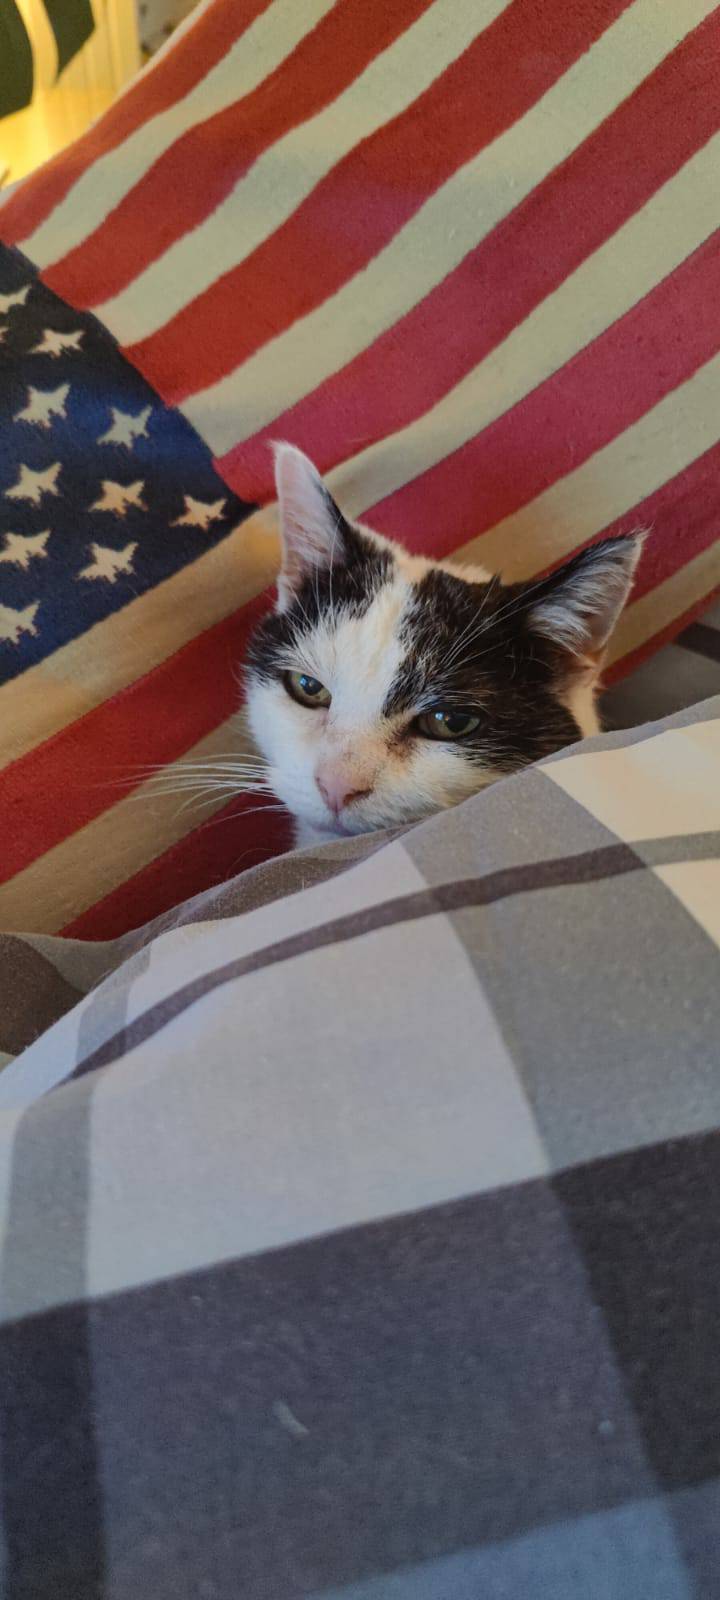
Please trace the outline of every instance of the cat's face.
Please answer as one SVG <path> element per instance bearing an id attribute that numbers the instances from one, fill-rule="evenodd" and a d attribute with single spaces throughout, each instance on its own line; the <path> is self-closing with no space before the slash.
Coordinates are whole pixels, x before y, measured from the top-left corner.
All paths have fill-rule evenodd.
<path id="1" fill-rule="evenodd" d="M 309 460 L 291 446 L 279 446 L 276 465 L 283 549 L 276 607 L 253 634 L 247 658 L 247 709 L 256 745 L 270 765 L 269 782 L 279 798 L 302 824 L 333 834 L 354 833 L 406 823 L 459 802 L 491 782 L 595 730 L 594 691 L 605 644 L 628 593 L 640 549 L 640 537 L 619 538 L 587 550 L 550 577 L 534 583 L 505 585 L 480 570 L 411 557 L 398 546 L 344 519 Z"/>

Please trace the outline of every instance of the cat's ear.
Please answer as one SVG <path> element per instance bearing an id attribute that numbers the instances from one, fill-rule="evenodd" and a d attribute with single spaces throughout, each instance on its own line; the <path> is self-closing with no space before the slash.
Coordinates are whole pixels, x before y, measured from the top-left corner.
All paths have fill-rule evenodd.
<path id="1" fill-rule="evenodd" d="M 531 633 L 541 636 L 572 656 L 591 661 L 599 658 L 604 650 L 630 592 L 645 537 L 643 531 L 601 542 L 582 551 L 538 585 L 532 598 L 533 585 L 528 585 L 529 604 L 526 614 L 526 624 Z"/>
<path id="2" fill-rule="evenodd" d="M 346 558 L 344 536 L 345 520 L 312 462 L 298 449 L 286 442 L 275 445 L 275 474 L 282 547 L 282 560 L 278 583 L 278 603 L 281 610 L 289 604 L 294 594 L 312 572 L 343 564 Z"/>

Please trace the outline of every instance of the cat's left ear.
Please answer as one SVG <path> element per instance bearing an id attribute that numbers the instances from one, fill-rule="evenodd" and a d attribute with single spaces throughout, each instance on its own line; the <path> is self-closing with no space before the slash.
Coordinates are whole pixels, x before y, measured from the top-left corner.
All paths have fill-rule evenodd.
<path id="1" fill-rule="evenodd" d="M 603 652 L 630 592 L 645 537 L 643 531 L 598 543 L 582 551 L 537 586 L 528 585 L 529 604 L 526 614 L 528 631 L 547 639 L 570 655 L 586 660 L 597 660 Z M 535 587 L 535 599 L 530 597 Z"/>
<path id="2" fill-rule="evenodd" d="M 314 571 L 343 565 L 347 558 L 345 530 L 349 528 L 313 463 L 298 448 L 286 443 L 275 445 L 275 473 L 282 546 L 282 562 L 278 582 L 278 604 L 281 611 L 290 603 L 294 594 Z"/>

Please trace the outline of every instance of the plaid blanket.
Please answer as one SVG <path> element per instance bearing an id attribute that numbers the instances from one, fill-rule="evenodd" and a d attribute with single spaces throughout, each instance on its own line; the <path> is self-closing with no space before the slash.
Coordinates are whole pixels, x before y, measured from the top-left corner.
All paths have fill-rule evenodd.
<path id="1" fill-rule="evenodd" d="M 88 134 L 15 191 L 0 214 L 0 628 L 0 833 L 9 843 L 0 866 L 0 926 L 105 939 L 141 922 L 278 843 L 235 807 L 204 826 L 142 782 L 148 765 L 223 753 L 235 743 L 236 669 L 249 623 L 274 573 L 269 437 L 288 436 L 317 459 L 344 507 L 420 551 L 473 557 L 512 578 L 538 573 L 602 533 L 652 525 L 634 595 L 613 642 L 613 672 L 627 669 L 690 621 L 720 581 L 718 466 L 720 462 L 720 6 L 708 0 L 354 0 L 213 0 Z"/>
<path id="2" fill-rule="evenodd" d="M 103 945 L 3 936 L 0 1045 L 16 1055 L 0 1076 L 2 1550 L 7 1600 L 200 1600 L 538 1600 L 683 1600 L 717 1593 L 720 1515 L 719 1259 L 715 1208 L 720 1177 L 720 697 L 658 724 L 593 740 L 394 837 L 367 836 L 264 864 L 137 934 Z"/>

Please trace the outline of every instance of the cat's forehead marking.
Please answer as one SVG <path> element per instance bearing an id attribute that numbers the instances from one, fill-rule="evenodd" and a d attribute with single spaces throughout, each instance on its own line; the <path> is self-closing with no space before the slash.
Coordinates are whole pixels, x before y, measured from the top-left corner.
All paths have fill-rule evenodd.
<path id="1" fill-rule="evenodd" d="M 417 707 L 426 697 L 445 694 L 467 697 L 470 689 L 467 679 L 468 653 L 485 625 L 491 622 L 491 610 L 484 619 L 483 612 L 491 591 L 483 569 L 463 570 L 450 564 L 428 563 L 414 577 L 401 625 L 404 659 L 386 697 L 385 714 L 390 717 Z M 475 680 L 472 685 L 472 701 L 478 700 L 479 686 Z"/>
<path id="2" fill-rule="evenodd" d="M 334 614 L 329 609 L 320 619 L 305 643 L 306 658 L 314 673 L 333 690 L 331 721 L 338 724 L 363 726 L 376 721 L 381 714 L 391 685 L 397 676 L 408 647 L 403 630 L 403 618 L 412 598 L 412 587 L 397 571 L 376 592 L 361 612 L 342 610 Z"/>

